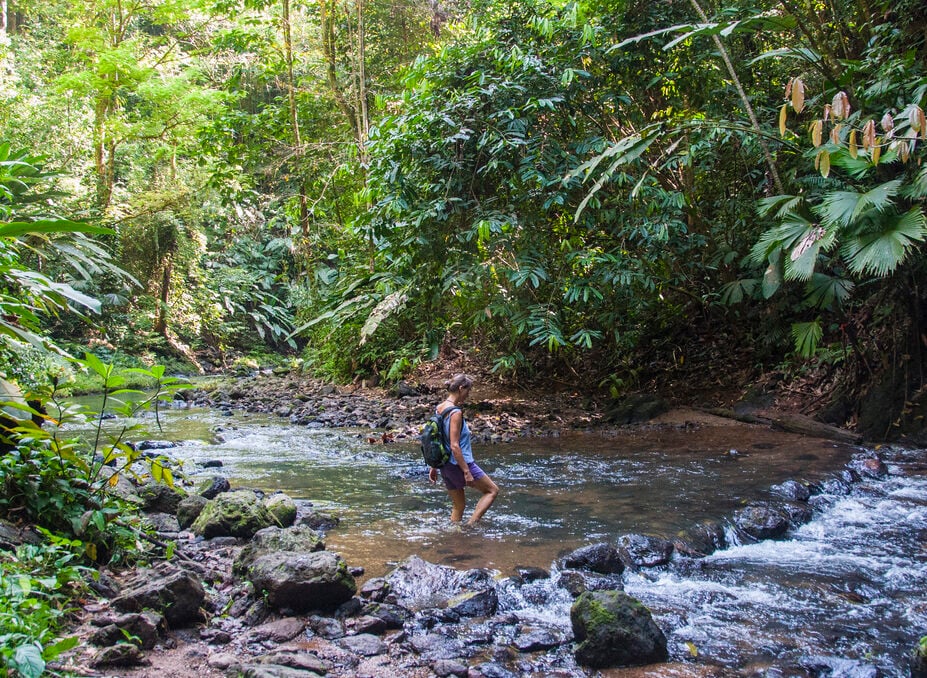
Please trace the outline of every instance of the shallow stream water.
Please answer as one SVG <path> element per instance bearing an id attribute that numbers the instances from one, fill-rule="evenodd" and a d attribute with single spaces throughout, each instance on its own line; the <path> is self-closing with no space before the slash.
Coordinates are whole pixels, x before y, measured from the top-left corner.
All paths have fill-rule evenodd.
<path id="1" fill-rule="evenodd" d="M 192 465 L 218 458 L 234 486 L 280 491 L 339 511 L 342 524 L 327 534 L 325 544 L 371 576 L 381 575 L 410 554 L 458 568 L 487 567 L 508 575 L 519 565 L 556 570 L 555 561 L 566 550 L 636 532 L 668 537 L 703 519 L 725 520 L 743 502 L 770 497 L 769 487 L 790 478 L 813 481 L 831 478 L 861 449 L 745 425 L 641 430 L 608 436 L 576 435 L 477 448 L 477 460 L 503 490 L 481 527 L 471 531 L 452 528 L 447 521 L 449 506 L 446 491 L 429 483 L 413 444 L 369 444 L 367 431 L 338 431 L 291 426 L 277 419 L 248 415 L 223 416 L 210 410 L 167 411 L 163 431 L 151 430 L 149 437 L 185 441 L 170 453 Z M 907 676 L 908 654 L 920 636 L 927 635 L 927 466 L 923 453 L 883 450 L 892 475 L 886 480 L 855 483 L 849 495 L 816 497 L 814 519 L 782 540 L 733 546 L 700 560 L 678 562 L 668 568 L 625 573 L 625 590 L 648 605 L 667 636 L 673 664 L 642 675 L 877 676 Z M 516 596 L 502 603 L 515 611 L 569 627 L 569 598 L 546 594 L 529 602 Z M 701 666 L 722 673 L 689 673 Z M 477 495 L 467 494 L 471 507 Z"/>

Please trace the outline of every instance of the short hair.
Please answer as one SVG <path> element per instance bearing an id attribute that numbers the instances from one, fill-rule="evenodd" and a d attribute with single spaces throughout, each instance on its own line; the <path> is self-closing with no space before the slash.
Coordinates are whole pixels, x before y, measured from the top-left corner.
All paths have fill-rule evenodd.
<path id="1" fill-rule="evenodd" d="M 472 388 L 473 380 L 470 376 L 463 374 L 457 374 L 446 383 L 447 390 L 452 393 L 455 393 L 459 391 L 463 388 Z"/>

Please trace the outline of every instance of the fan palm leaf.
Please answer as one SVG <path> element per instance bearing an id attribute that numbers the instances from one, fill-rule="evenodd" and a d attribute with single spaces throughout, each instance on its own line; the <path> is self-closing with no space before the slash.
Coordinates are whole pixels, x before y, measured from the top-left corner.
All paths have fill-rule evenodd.
<path id="1" fill-rule="evenodd" d="M 857 275 L 866 274 L 883 277 L 893 272 L 904 260 L 916 242 L 922 242 L 927 236 L 927 222 L 921 208 L 914 208 L 903 214 L 889 216 L 879 221 L 880 230 L 858 234 L 844 240 L 840 252 L 852 272 Z"/>

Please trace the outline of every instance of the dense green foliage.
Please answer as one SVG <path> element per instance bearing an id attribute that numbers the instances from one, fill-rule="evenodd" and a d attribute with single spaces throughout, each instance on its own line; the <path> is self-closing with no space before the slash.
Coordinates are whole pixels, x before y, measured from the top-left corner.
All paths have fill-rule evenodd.
<path id="1" fill-rule="evenodd" d="M 85 294 L 60 303 L 101 302 L 94 329 L 32 310 L 31 324 L 58 338 L 217 368 L 248 352 L 264 357 L 300 350 L 306 367 L 340 381 L 373 374 L 394 380 L 450 343 L 477 348 L 500 370 L 517 374 L 569 368 L 619 389 L 635 386 L 640 375 L 720 355 L 704 346 L 704 334 L 725 335 L 759 368 L 805 359 L 872 366 L 883 342 L 861 317 L 910 291 L 923 263 L 919 247 L 924 238 L 924 10 L 919 3 L 840 1 L 821 8 L 809 2 L 654 3 L 629 0 L 448 4 L 419 2 L 307 3 L 296 0 L 133 2 L 64 0 L 16 5 L 0 50 L 7 78 L 0 106 L 0 132 L 49 189 L 42 194 L 42 209 L 88 218 L 112 230 L 78 261 L 56 260 L 49 279 Z M 915 333 L 921 311 L 893 304 L 890 315 Z M 105 250 L 125 276 L 101 267 Z"/>

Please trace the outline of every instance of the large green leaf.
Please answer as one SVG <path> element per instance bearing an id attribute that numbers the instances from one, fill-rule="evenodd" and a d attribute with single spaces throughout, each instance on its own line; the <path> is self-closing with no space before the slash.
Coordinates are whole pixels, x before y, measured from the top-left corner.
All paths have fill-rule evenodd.
<path id="1" fill-rule="evenodd" d="M 915 243 L 924 241 L 927 236 L 927 222 L 921 208 L 913 208 L 904 214 L 889 217 L 879 222 L 882 230 L 857 235 L 845 240 L 840 251 L 852 272 L 858 275 L 865 274 L 883 277 L 893 272 L 905 259 L 908 253 Z"/>
<path id="2" fill-rule="evenodd" d="M 97 234 L 111 234 L 115 232 L 111 229 L 79 222 L 62 219 L 54 219 L 52 220 L 39 220 L 28 222 L 14 222 L 0 223 L 0 237 L 19 237 L 29 234 L 65 233 L 74 233 L 79 232 Z"/>
<path id="3" fill-rule="evenodd" d="M 893 203 L 892 199 L 899 192 L 902 181 L 898 179 L 881 184 L 866 192 L 842 191 L 834 191 L 825 195 L 822 205 L 816 210 L 826 224 L 838 224 L 844 227 L 850 226 L 869 210 L 881 212 L 889 208 Z"/>

